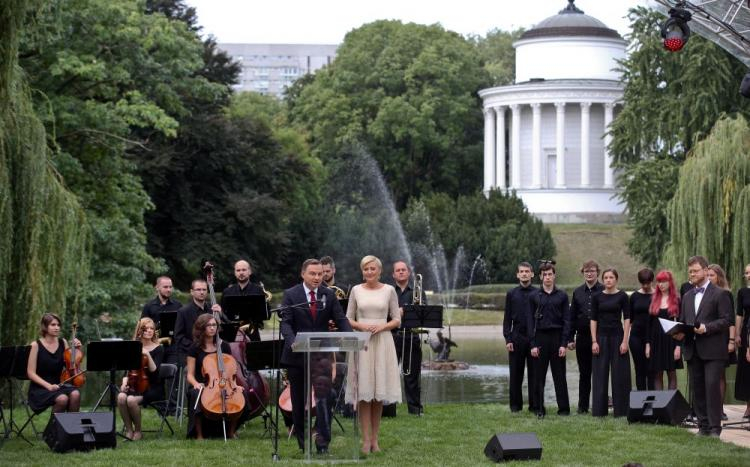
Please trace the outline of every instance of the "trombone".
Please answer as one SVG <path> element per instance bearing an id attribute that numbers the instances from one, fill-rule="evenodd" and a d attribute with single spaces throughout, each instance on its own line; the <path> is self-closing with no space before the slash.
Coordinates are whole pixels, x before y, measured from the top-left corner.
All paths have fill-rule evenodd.
<path id="1" fill-rule="evenodd" d="M 400 364 L 401 374 L 405 376 L 411 374 L 412 368 L 412 349 L 411 340 L 413 331 L 403 328 L 402 333 L 402 345 L 401 354 L 402 358 Z M 423 278 L 422 274 L 414 274 L 412 302 L 413 305 L 423 305 L 422 295 L 423 297 Z M 408 333 L 410 341 L 408 361 L 409 361 L 408 369 L 404 370 L 403 362 L 406 357 L 405 352 L 407 335 Z"/>

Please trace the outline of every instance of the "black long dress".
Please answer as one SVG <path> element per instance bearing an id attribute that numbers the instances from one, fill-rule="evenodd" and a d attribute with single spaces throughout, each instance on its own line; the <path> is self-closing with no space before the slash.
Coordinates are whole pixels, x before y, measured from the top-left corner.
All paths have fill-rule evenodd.
<path id="1" fill-rule="evenodd" d="M 59 384 L 62 370 L 65 368 L 64 357 L 65 345 L 62 338 L 58 338 L 58 348 L 54 353 L 50 353 L 38 338 L 36 342 L 38 347 L 36 373 L 45 381 L 51 384 Z M 38 413 L 53 405 L 56 398 L 62 394 L 67 395 L 78 389 L 69 384 L 65 384 L 55 391 L 49 391 L 44 387 L 32 381 L 29 387 L 28 400 L 29 406 L 34 413 Z"/>
<path id="2" fill-rule="evenodd" d="M 630 349 L 635 371 L 635 383 L 638 390 L 642 390 L 653 389 L 653 384 L 650 380 L 649 375 L 649 361 L 645 355 L 645 346 L 648 341 L 649 317 L 649 309 L 652 298 L 652 294 L 644 294 L 636 290 L 630 295 L 631 329 L 629 343 Z"/>
<path id="3" fill-rule="evenodd" d="M 746 354 L 749 342 L 750 334 L 750 287 L 744 287 L 738 291 L 736 310 L 737 316 L 743 316 L 743 320 L 742 329 L 736 330 L 736 335 L 741 336 L 741 345 L 738 349 L 737 356 L 737 366 L 735 382 L 735 398 L 739 400 L 750 401 L 750 364 L 746 358 Z"/>
<path id="4" fill-rule="evenodd" d="M 196 437 L 195 424 L 195 415 L 202 415 L 202 408 L 200 404 L 195 405 L 199 392 L 191 387 L 188 390 L 188 404 L 189 422 L 187 432 L 187 437 L 192 438 Z M 195 380 L 206 384 L 207 382 L 202 373 L 202 369 L 204 358 L 217 352 L 206 352 L 197 345 L 193 345 L 187 355 L 196 359 L 194 376 Z M 221 421 L 210 420 L 203 417 L 202 426 L 202 434 L 204 438 L 219 437 L 223 437 L 223 429 Z M 245 409 L 239 419 L 236 427 L 238 427 L 249 418 L 249 405 L 246 399 Z M 231 348 L 227 342 L 222 341 L 221 348 L 223 353 L 231 356 Z"/>
<path id="5" fill-rule="evenodd" d="M 674 350 L 678 344 L 676 340 L 664 332 L 658 318 L 673 320 L 676 318 L 669 317 L 668 310 L 663 307 L 656 316 L 652 315 L 649 324 L 649 341 L 651 348 L 649 362 L 649 368 L 651 372 L 669 371 L 683 368 L 682 358 L 674 360 Z"/>
<path id="6" fill-rule="evenodd" d="M 148 372 L 149 387 L 143 395 L 143 398 L 140 404 L 143 405 L 156 401 L 163 401 L 165 398 L 164 384 L 159 377 L 159 368 L 164 359 L 165 351 L 163 345 L 158 345 L 149 352 L 156 366 L 156 369 L 153 373 L 149 371 Z"/>

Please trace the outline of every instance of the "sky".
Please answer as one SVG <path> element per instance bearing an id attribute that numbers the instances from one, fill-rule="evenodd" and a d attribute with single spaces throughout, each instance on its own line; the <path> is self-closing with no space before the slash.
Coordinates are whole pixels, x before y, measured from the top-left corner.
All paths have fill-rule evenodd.
<path id="1" fill-rule="evenodd" d="M 342 0 L 186 0 L 187 4 L 196 7 L 203 34 L 211 34 L 223 43 L 275 43 L 340 44 L 347 32 L 364 24 L 380 19 L 395 19 L 423 24 L 440 23 L 444 28 L 466 35 L 484 35 L 492 29 L 511 30 L 521 27 L 528 28 L 563 9 L 568 4 L 567 0 L 496 0 L 492 1 L 466 0 L 457 1 L 415 0 L 378 0 L 374 1 Z M 627 10 L 634 6 L 647 4 L 647 0 L 576 0 L 576 6 L 588 15 L 593 16 L 624 35 L 628 32 Z"/>

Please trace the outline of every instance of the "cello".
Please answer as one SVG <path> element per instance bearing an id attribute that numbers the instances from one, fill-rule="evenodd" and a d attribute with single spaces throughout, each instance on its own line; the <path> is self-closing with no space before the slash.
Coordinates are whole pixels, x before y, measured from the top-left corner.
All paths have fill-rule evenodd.
<path id="1" fill-rule="evenodd" d="M 60 376 L 60 384 L 71 384 L 75 387 L 79 388 L 84 385 L 86 378 L 84 372 L 80 367 L 84 356 L 82 350 L 76 348 L 74 344 L 76 338 L 77 324 L 75 321 L 72 325 L 72 332 L 69 347 L 63 351 L 65 365 Z"/>
<path id="2" fill-rule="evenodd" d="M 222 341 L 217 328 L 216 341 L 216 353 L 208 355 L 204 358 L 201 371 L 207 382 L 200 395 L 200 402 L 205 418 L 215 420 L 221 420 L 224 432 L 224 439 L 226 443 L 226 423 L 239 421 L 245 407 L 245 397 L 242 389 L 237 383 L 238 363 L 232 356 L 223 353 L 221 347 Z M 213 265 L 207 261 L 203 268 L 209 290 L 211 305 L 217 305 L 213 284 Z M 217 323 L 221 321 L 219 313 L 213 313 Z"/>

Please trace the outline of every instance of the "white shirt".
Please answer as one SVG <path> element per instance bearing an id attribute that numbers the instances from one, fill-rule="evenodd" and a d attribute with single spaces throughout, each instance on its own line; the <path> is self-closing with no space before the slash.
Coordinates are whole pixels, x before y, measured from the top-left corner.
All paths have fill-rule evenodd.
<path id="1" fill-rule="evenodd" d="M 311 302 L 310 297 L 310 293 L 311 291 L 314 292 L 317 301 L 317 288 L 315 289 L 309 289 L 303 281 L 303 286 L 305 293 L 306 298 L 309 305 Z"/>
<path id="2" fill-rule="evenodd" d="M 711 281 L 707 280 L 706 280 L 704 284 L 700 286 L 698 286 L 704 288 L 704 292 L 700 292 L 700 291 L 695 294 L 694 300 L 694 304 L 696 315 L 697 317 L 699 307 L 703 297 L 705 294 L 705 289 Z"/>

